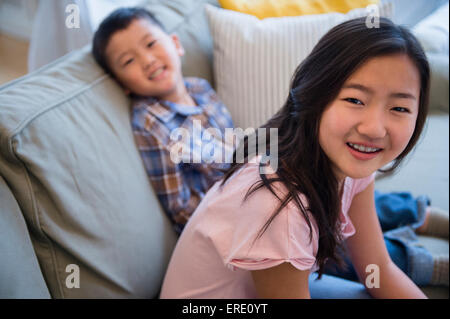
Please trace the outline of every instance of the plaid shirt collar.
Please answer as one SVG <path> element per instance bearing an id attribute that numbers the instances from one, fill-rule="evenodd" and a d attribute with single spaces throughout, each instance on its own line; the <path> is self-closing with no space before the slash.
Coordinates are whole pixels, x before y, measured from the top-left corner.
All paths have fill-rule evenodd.
<path id="1" fill-rule="evenodd" d="M 186 117 L 192 115 L 199 114 L 203 112 L 205 107 L 209 102 L 207 98 L 206 98 L 200 94 L 196 94 L 192 91 L 195 91 L 195 85 L 187 81 L 184 81 L 188 93 L 194 100 L 198 106 L 189 106 L 176 103 L 168 101 L 159 100 L 153 97 L 135 97 L 136 101 L 135 105 L 139 107 L 146 107 L 149 113 L 153 115 L 161 121 L 165 123 L 170 122 L 177 113 L 186 116 Z"/>

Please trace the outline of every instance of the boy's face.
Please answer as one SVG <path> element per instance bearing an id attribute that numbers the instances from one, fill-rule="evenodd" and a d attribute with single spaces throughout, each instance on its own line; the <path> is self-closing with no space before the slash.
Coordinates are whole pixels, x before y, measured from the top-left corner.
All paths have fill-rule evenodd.
<path id="1" fill-rule="evenodd" d="M 180 57 L 185 53 L 176 35 L 168 35 L 163 30 L 146 19 L 135 19 L 128 27 L 113 34 L 106 48 L 107 63 L 115 76 L 124 88 L 127 94 L 131 92 L 143 96 L 150 96 L 165 100 L 172 100 L 177 93 L 184 84 L 181 69 L 181 62 Z"/>

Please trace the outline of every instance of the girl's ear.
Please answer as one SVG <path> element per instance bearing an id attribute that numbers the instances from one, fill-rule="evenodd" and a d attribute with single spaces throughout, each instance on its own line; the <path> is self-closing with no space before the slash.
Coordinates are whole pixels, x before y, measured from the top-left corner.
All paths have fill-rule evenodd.
<path id="1" fill-rule="evenodd" d="M 179 56 L 183 56 L 185 53 L 184 48 L 182 46 L 178 36 L 175 34 L 171 34 L 170 37 L 171 37 L 173 42 L 174 42 L 175 47 Z"/>

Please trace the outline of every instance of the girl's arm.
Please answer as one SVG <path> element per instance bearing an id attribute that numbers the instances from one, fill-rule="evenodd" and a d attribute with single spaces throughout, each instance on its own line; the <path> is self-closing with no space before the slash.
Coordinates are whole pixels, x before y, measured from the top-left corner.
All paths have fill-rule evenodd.
<path id="1" fill-rule="evenodd" d="M 252 275 L 258 294 L 260 298 L 268 298 L 291 299 L 297 298 L 300 299 L 310 299 L 308 281 L 310 270 L 300 271 L 289 263 L 286 262 L 271 268 L 261 270 L 251 271 Z"/>
<path id="2" fill-rule="evenodd" d="M 354 197 L 349 212 L 349 216 L 355 226 L 356 232 L 353 236 L 349 237 L 346 242 L 351 258 L 354 267 L 360 280 L 366 287 L 369 293 L 376 298 L 385 298 L 389 299 L 402 298 L 427 298 L 420 289 L 392 262 L 386 248 L 381 228 L 377 217 L 374 199 L 374 181 L 366 189 Z M 376 267 L 365 269 L 369 265 L 374 265 L 378 266 L 379 272 L 379 288 L 369 288 L 366 284 L 366 279 L 375 284 Z"/>

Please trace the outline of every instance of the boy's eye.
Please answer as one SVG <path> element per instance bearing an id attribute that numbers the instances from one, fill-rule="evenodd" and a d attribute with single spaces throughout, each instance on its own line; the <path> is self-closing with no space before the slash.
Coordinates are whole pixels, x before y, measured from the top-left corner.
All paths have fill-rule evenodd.
<path id="1" fill-rule="evenodd" d="M 345 98 L 344 100 L 353 104 L 364 105 L 363 102 L 362 102 L 359 100 L 355 98 Z"/>
<path id="2" fill-rule="evenodd" d="M 131 58 L 127 60 L 126 60 L 123 65 L 124 66 L 126 66 L 133 62 L 133 59 Z"/>
<path id="3" fill-rule="evenodd" d="M 395 107 L 391 109 L 395 111 L 397 112 L 404 113 L 410 113 L 409 109 L 402 107 Z"/>
<path id="4" fill-rule="evenodd" d="M 151 47 L 155 44 L 156 40 L 155 40 L 152 41 L 147 44 L 148 49 L 149 48 Z"/>

